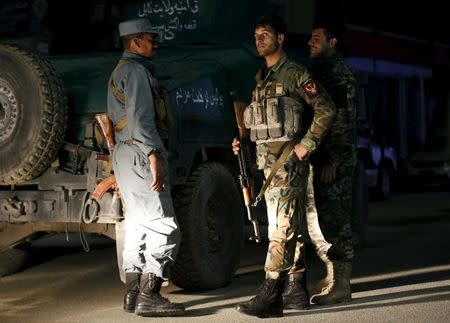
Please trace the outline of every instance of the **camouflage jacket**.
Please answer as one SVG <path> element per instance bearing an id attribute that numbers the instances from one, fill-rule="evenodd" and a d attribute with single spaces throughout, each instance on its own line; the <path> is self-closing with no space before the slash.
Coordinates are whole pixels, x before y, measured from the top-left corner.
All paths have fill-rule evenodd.
<path id="1" fill-rule="evenodd" d="M 255 79 L 259 87 L 263 83 L 282 83 L 287 94 L 301 103 L 305 103 L 313 108 L 314 112 L 311 122 L 307 131 L 301 134 L 302 136 L 299 141 L 307 150 L 311 152 L 315 151 L 317 147 L 324 137 L 331 125 L 334 119 L 336 111 L 336 107 L 327 92 L 318 84 L 314 81 L 311 75 L 305 67 L 290 60 L 284 55 L 275 65 L 271 67 L 264 79 L 261 79 L 261 71 L 258 72 Z M 282 68 L 285 63 L 288 66 L 284 72 L 283 80 L 280 79 Z M 255 101 L 254 92 L 252 101 Z M 299 121 L 304 123 L 304 120 Z"/>
<path id="2" fill-rule="evenodd" d="M 331 96 L 337 108 L 337 113 L 336 118 L 312 160 L 313 165 L 332 165 L 339 166 L 344 163 L 352 162 L 355 157 L 356 141 L 356 101 L 357 81 L 355 76 L 346 64 L 340 55 L 335 55 L 328 58 L 319 58 L 314 61 L 310 70 L 313 76 L 325 89 Z"/>

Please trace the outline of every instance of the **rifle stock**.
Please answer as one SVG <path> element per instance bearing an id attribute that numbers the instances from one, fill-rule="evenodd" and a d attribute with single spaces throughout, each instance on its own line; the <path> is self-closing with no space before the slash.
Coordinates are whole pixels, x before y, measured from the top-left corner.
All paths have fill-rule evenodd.
<path id="1" fill-rule="evenodd" d="M 101 129 L 104 138 L 105 138 L 109 152 L 112 153 L 113 150 L 115 145 L 114 138 L 114 131 L 112 123 L 107 113 L 101 113 L 95 115 L 95 118 Z"/>
<path id="2" fill-rule="evenodd" d="M 253 181 L 251 177 L 251 172 L 248 165 L 249 143 L 248 144 L 249 135 L 244 123 L 243 114 L 246 104 L 239 101 L 234 101 L 233 104 L 236 118 L 236 122 L 238 127 L 240 140 L 240 145 L 238 155 L 238 159 L 240 172 L 239 179 L 242 192 L 247 212 L 248 219 L 252 222 L 255 235 L 249 239 L 260 242 L 261 240 L 259 225 L 257 217 L 255 216 L 252 208 L 253 206 L 254 198 Z"/>

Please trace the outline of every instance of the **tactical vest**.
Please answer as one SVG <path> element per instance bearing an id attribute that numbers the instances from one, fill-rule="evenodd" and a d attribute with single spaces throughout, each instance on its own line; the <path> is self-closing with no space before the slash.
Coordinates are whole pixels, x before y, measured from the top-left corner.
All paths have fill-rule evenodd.
<path id="1" fill-rule="evenodd" d="M 289 92 L 286 83 L 285 77 L 288 67 L 296 65 L 291 61 L 286 61 L 280 68 L 279 72 L 273 76 L 269 73 L 264 80 L 259 81 L 252 95 L 253 100 L 249 106 L 247 106 L 244 112 L 244 122 L 246 127 L 250 129 L 250 139 L 258 144 L 262 143 L 280 141 L 290 141 L 301 137 L 303 132 L 302 119 L 301 119 L 304 108 L 302 104 Z"/>
<path id="2" fill-rule="evenodd" d="M 162 86 L 155 87 L 151 86 L 152 93 L 155 109 L 155 123 L 156 127 L 160 133 L 165 133 L 174 125 L 174 121 L 170 106 L 170 99 L 169 92 L 166 88 Z M 125 95 L 117 89 L 114 83 L 113 78 L 116 71 L 121 67 L 126 64 L 131 63 L 131 60 L 122 58 L 114 69 L 110 78 L 109 83 L 112 93 L 116 99 L 124 105 L 125 103 Z M 118 132 L 122 131 L 128 123 L 128 119 L 122 119 L 114 126 L 114 130 Z"/>

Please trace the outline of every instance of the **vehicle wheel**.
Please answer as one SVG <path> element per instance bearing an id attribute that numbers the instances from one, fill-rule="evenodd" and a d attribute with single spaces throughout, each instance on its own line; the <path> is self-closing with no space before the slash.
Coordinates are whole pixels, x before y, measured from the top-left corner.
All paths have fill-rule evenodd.
<path id="1" fill-rule="evenodd" d="M 0 185 L 17 184 L 31 179 L 41 174 L 51 163 L 55 159 L 59 147 L 63 140 L 66 126 L 67 108 L 62 82 L 48 61 L 32 51 L 12 45 L 1 44 L 0 49 Z"/>
<path id="2" fill-rule="evenodd" d="M 206 163 L 199 166 L 190 176 L 185 187 L 176 193 L 174 201 L 177 217 L 180 225 L 182 236 L 179 252 L 174 265 L 171 270 L 171 279 L 176 285 L 185 289 L 212 289 L 225 286 L 230 282 L 240 259 L 240 252 L 243 241 L 243 209 L 237 186 L 230 172 L 219 163 Z"/>
<path id="3" fill-rule="evenodd" d="M 356 248 L 360 248 L 364 247 L 367 241 L 367 232 L 369 208 L 368 205 L 368 185 L 366 173 L 364 165 L 359 159 L 356 170 L 353 179 L 354 179 L 353 184 L 352 207 L 352 228 L 354 247 Z"/>
<path id="4" fill-rule="evenodd" d="M 14 273 L 18 271 L 22 267 L 26 260 L 28 256 L 29 252 L 28 248 L 24 246 L 25 247 L 14 247 L 8 248 L 0 253 L 0 277 L 6 276 Z"/>
<path id="5" fill-rule="evenodd" d="M 385 200 L 389 198 L 390 197 L 391 189 L 391 184 L 392 182 L 391 177 L 387 169 L 388 168 L 381 166 L 383 167 L 379 168 L 377 183 L 376 190 L 376 197 L 380 200 Z"/>

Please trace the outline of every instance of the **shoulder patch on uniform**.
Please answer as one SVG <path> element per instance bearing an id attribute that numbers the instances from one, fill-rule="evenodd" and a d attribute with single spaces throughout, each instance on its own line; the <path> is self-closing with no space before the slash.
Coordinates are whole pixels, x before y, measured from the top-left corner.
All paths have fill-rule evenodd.
<path id="1" fill-rule="evenodd" d="M 317 85 L 313 79 L 309 78 L 301 84 L 302 87 L 307 94 L 311 96 L 315 96 L 318 94 L 319 90 Z"/>

